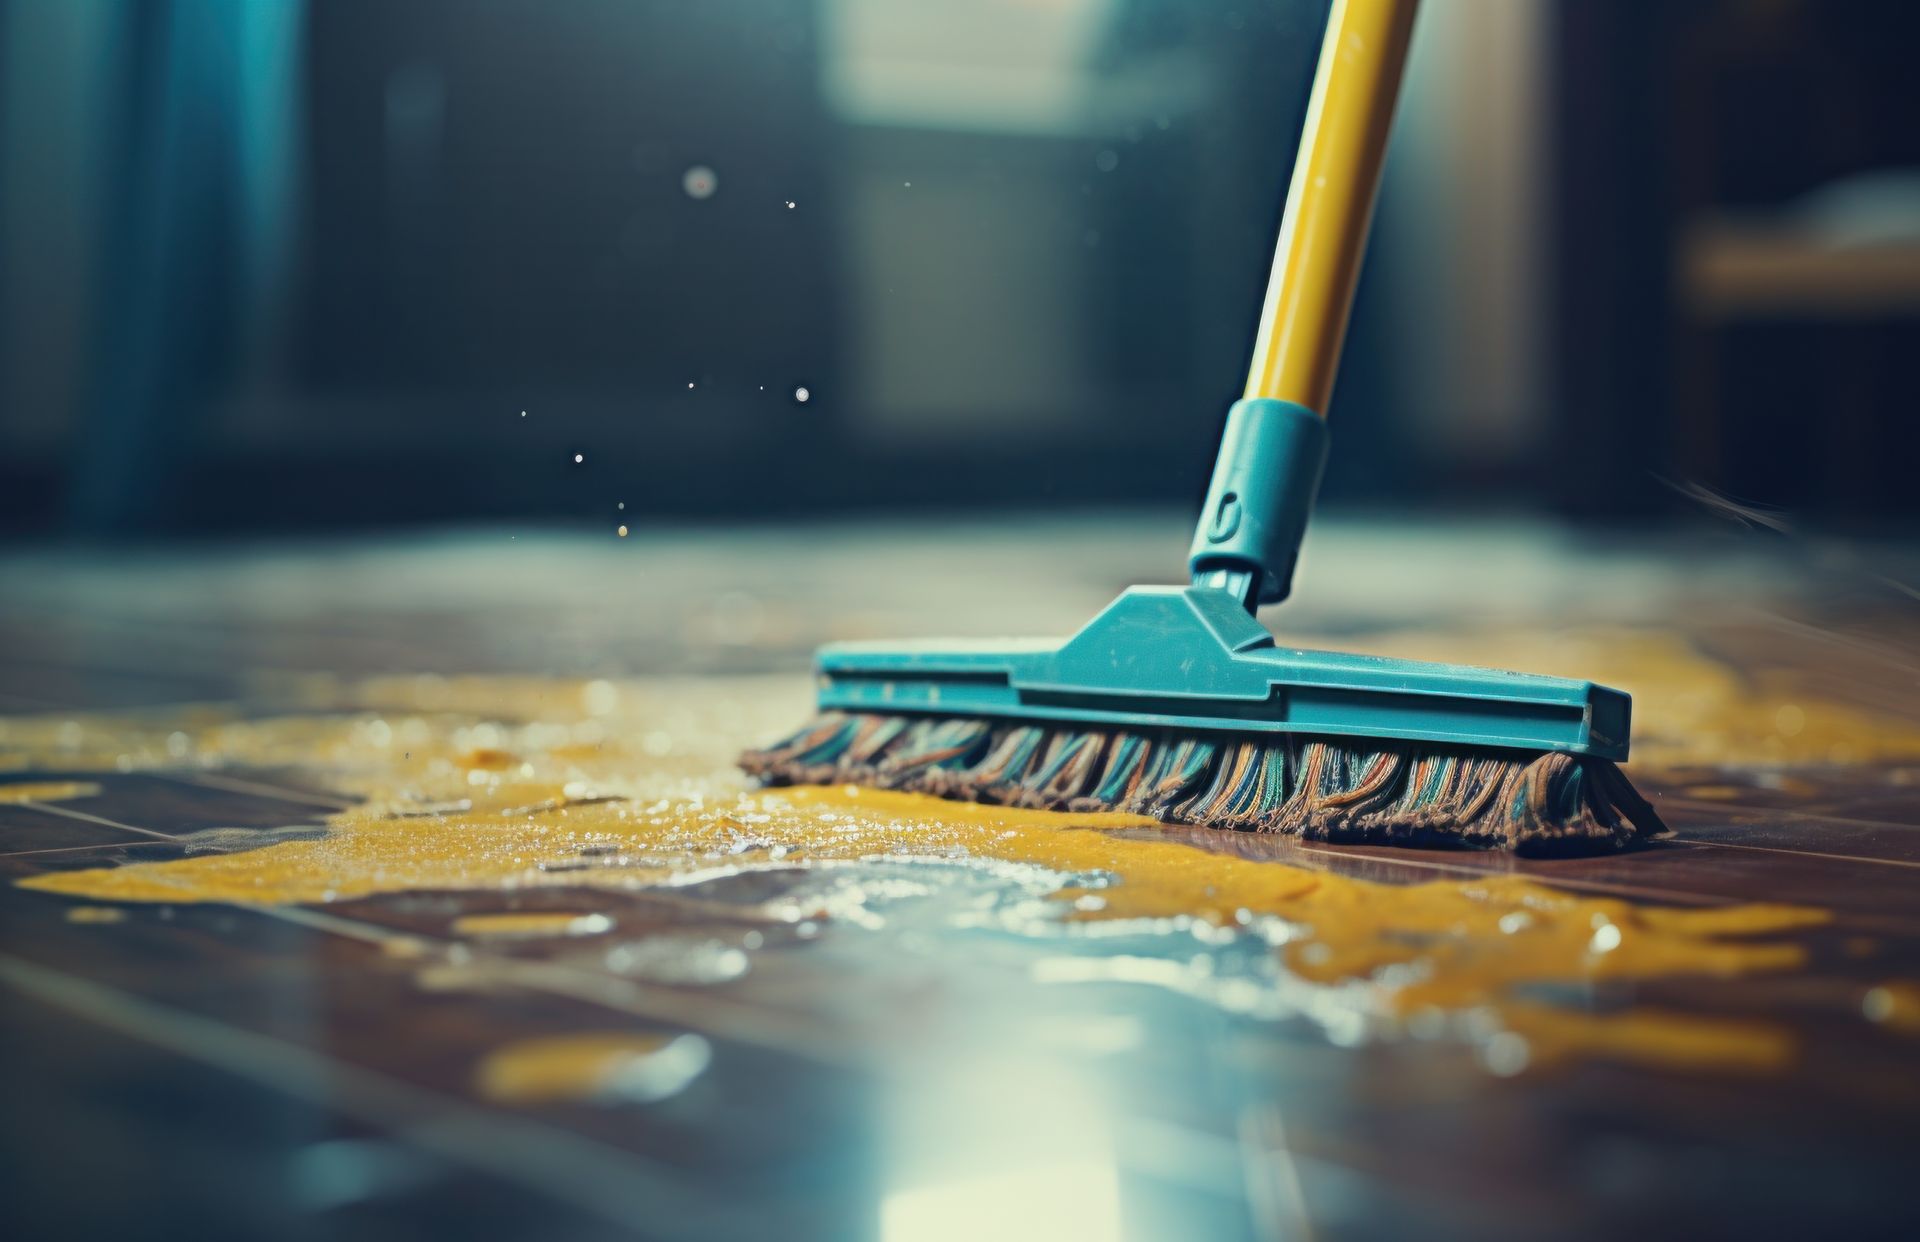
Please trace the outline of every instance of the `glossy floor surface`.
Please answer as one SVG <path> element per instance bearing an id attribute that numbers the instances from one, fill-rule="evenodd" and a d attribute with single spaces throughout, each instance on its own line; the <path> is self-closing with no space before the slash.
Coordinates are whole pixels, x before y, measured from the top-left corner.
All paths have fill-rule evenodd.
<path id="1" fill-rule="evenodd" d="M 1673 830 L 1650 848 L 1586 860 L 1330 846 L 1093 817 L 1004 812 L 844 791 L 752 792 L 727 760 L 805 715 L 807 651 L 825 638 L 1065 632 L 1131 581 L 1165 581 L 1180 559 L 1178 514 L 1073 521 L 557 537 L 510 531 L 327 545 L 0 557 L 0 1153 L 15 1236 L 382 1237 L 1121 1238 L 1911 1235 L 1910 1170 L 1920 1152 L 1920 648 L 1912 558 L 1887 549 L 1704 529 L 1684 539 L 1593 543 L 1521 526 L 1328 525 L 1316 533 L 1296 599 L 1263 619 L 1301 642 L 1595 677 L 1636 695 L 1634 778 Z"/>

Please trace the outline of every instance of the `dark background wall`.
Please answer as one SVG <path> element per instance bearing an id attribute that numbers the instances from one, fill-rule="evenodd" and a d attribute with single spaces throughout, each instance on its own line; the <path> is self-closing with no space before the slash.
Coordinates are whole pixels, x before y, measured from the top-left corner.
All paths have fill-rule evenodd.
<path id="1" fill-rule="evenodd" d="M 1191 502 L 1203 482 L 1218 421 L 1240 384 L 1325 10 L 1324 0 L 924 0 L 323 0 L 0 0 L 0 532 L 169 533 L 500 519 L 602 520 L 611 514 L 732 517 L 840 510 Z M 1671 512 L 1691 484 L 1842 525 L 1913 517 L 1920 294 L 1920 114 L 1905 63 L 1920 21 L 1896 1 L 1431 0 L 1423 20 L 1340 395 L 1329 504 L 1386 507 L 1520 507 L 1640 520 Z"/>

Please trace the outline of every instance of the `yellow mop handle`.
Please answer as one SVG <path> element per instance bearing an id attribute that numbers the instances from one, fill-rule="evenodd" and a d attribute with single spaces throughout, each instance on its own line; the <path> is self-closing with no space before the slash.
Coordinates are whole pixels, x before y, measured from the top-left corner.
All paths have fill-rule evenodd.
<path id="1" fill-rule="evenodd" d="M 1417 6 L 1416 0 L 1335 0 L 1327 25 L 1287 201 L 1245 397 L 1289 400 L 1325 416 L 1346 329 L 1349 309 L 1363 254 L 1387 138 Z"/>

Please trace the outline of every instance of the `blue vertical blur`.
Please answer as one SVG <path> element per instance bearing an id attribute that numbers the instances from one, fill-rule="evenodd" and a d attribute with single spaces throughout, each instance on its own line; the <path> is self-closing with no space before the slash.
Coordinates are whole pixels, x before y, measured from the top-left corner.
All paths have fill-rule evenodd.
<path id="1" fill-rule="evenodd" d="M 96 329 L 91 368 L 81 385 L 83 449 L 72 458 L 71 522 L 83 531 L 123 530 L 167 522 L 180 510 L 192 463 L 205 448 L 207 407 L 246 365 L 244 350 L 258 342 L 240 319 L 245 302 L 266 303 L 289 214 L 290 152 L 284 147 L 304 8 L 300 0 L 153 0 L 111 8 L 106 48 L 118 61 L 119 79 L 100 147 L 106 155 Z"/>

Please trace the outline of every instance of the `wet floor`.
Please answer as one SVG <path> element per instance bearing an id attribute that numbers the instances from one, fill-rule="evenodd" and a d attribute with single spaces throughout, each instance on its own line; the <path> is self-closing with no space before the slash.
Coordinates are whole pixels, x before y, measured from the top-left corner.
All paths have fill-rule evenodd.
<path id="1" fill-rule="evenodd" d="M 804 717 L 808 688 L 789 647 L 928 618 L 823 606 L 805 572 L 759 564 L 729 591 L 627 603 L 627 621 L 410 575 L 405 549 L 352 562 L 358 593 L 302 620 L 240 589 L 246 565 L 191 562 L 202 590 L 134 605 L 60 564 L 0 615 L 9 642 L 0 737 L 1 921 L 7 1077 L 54 1151 L 112 1151 L 115 1137 L 143 1132 L 272 1191 L 200 1198 L 184 1212 L 216 1234 L 270 1224 L 320 1233 L 482 1220 L 490 1232 L 739 1236 L 934 1237 L 1530 1235 L 1549 1225 L 1656 1233 L 1744 1219 L 1753 1231 L 1850 1219 L 1868 1230 L 1902 1220 L 1898 1176 L 1916 1150 L 1920 951 L 1920 728 L 1888 685 L 1906 657 L 1902 630 L 1882 618 L 1793 613 L 1790 573 L 1753 568 L 1737 604 L 1687 626 L 1623 614 L 1552 627 L 1437 600 L 1417 627 L 1322 618 L 1346 646 L 1592 676 L 1635 692 L 1641 729 L 1630 771 L 1675 831 L 1652 848 L 1589 860 L 1334 846 L 842 789 L 751 790 L 729 759 Z M 116 1157 L 126 1194 L 28 1206 L 110 1226 L 173 1183 Z M 1660 554 L 1607 561 L 1663 613 L 1691 588 Z M 1070 612 L 1127 558 L 1108 548 L 1098 570 L 1024 597 L 1029 620 Z M 530 628 L 549 637 L 556 674 L 519 657 Z M 193 1092 L 194 1110 L 156 1104 L 159 1092 Z M 443 640 L 423 655 L 418 633 L 438 618 Z"/>

